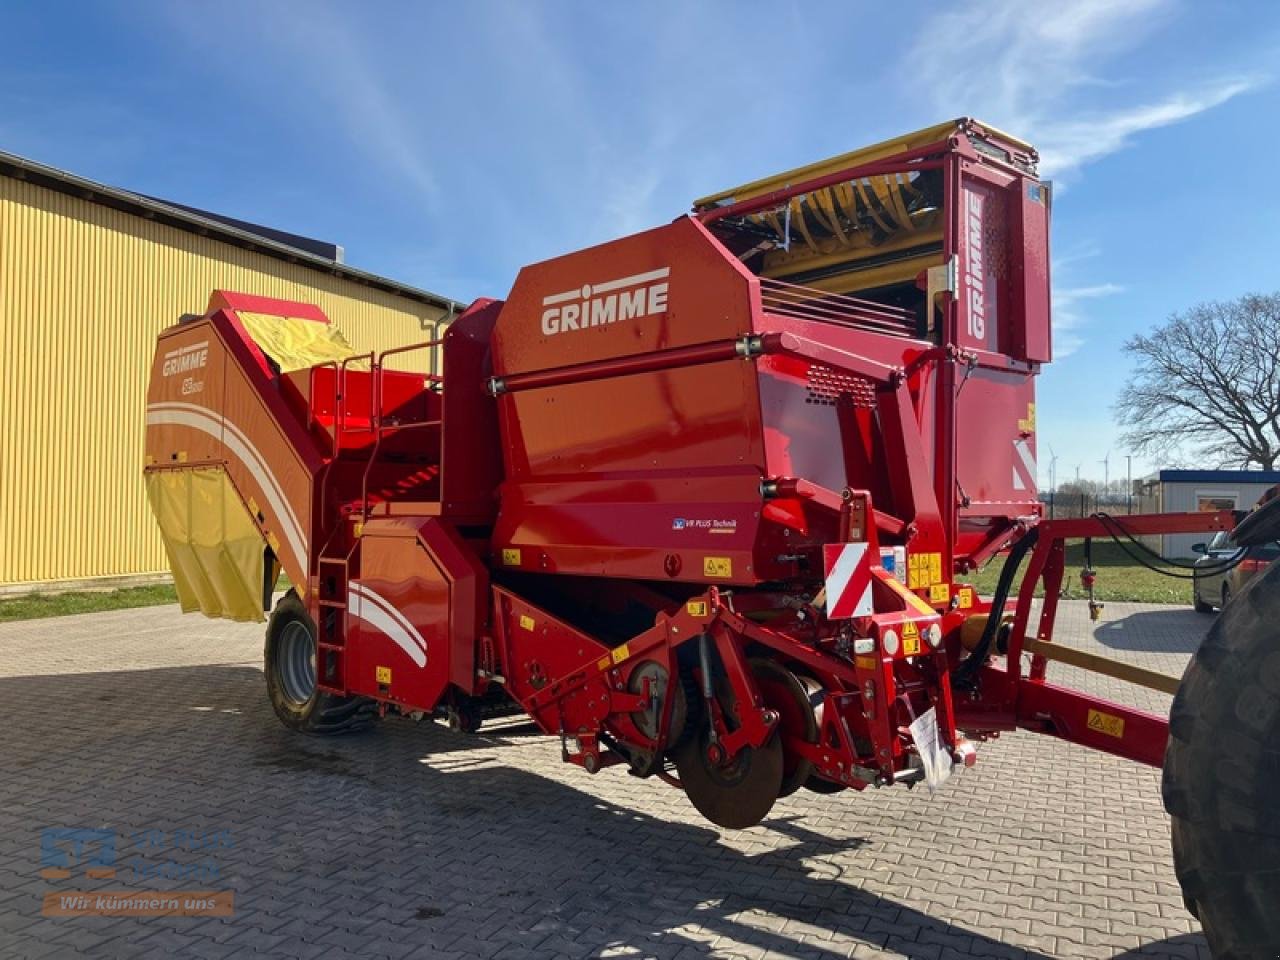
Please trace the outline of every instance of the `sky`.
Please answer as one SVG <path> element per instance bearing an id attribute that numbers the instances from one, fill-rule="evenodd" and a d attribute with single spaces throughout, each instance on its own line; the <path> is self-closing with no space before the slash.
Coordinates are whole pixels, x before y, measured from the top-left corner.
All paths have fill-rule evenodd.
<path id="1" fill-rule="evenodd" d="M 701 195 L 959 116 L 972 115 L 1036 144 L 1055 190 L 1051 239 L 1056 359 L 1040 377 L 1038 403 L 1041 481 L 1124 476 L 1126 453 L 1111 408 L 1132 364 L 1121 348 L 1127 338 L 1196 303 L 1280 289 L 1280 192 L 1275 183 L 1280 130 L 1280 7 L 1272 2 L 1122 0 L 854 3 L 475 3 L 130 2 L 94 5 L 48 1 L 7 5 L 0 40 L 0 148 L 103 182 L 341 244 L 348 263 L 466 302 L 478 296 L 506 296 L 518 267 L 671 220 Z M 1134 458 L 1134 476 L 1162 465 Z"/>

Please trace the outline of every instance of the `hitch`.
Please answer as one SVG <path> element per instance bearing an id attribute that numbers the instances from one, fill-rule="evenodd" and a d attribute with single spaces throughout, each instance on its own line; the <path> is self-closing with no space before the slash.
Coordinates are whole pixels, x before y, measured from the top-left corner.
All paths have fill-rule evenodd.
<path id="1" fill-rule="evenodd" d="M 1090 620 L 1095 622 L 1099 620 L 1105 605 L 1096 599 L 1095 588 L 1097 574 L 1092 561 L 1092 538 L 1085 538 L 1084 543 L 1085 562 L 1080 574 L 1082 588 L 1087 592 Z"/>

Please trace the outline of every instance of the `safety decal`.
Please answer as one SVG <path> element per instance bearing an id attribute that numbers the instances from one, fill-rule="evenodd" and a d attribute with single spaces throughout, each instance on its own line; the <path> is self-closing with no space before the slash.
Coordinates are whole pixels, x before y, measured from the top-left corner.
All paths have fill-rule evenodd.
<path id="1" fill-rule="evenodd" d="M 910 553 L 907 562 L 908 571 L 907 586 L 913 590 L 924 590 L 937 583 L 943 582 L 941 553 L 937 552 L 930 553 Z"/>
<path id="2" fill-rule="evenodd" d="M 703 561 L 703 575 L 708 577 L 725 578 L 732 578 L 732 561 L 730 557 L 704 556 Z"/>
<path id="3" fill-rule="evenodd" d="M 1087 715 L 1087 726 L 1091 730 L 1119 739 L 1124 737 L 1125 722 L 1123 718 L 1090 708 Z"/>
<path id="4" fill-rule="evenodd" d="M 902 648 L 904 656 L 912 656 L 917 655 L 920 651 L 920 637 L 919 630 L 915 622 L 908 621 L 903 624 L 902 633 Z"/>
<path id="5" fill-rule="evenodd" d="M 824 546 L 824 566 L 828 616 L 835 618 L 843 618 L 871 615 L 874 611 L 872 596 L 871 552 L 867 543 L 850 543 L 846 544 L 828 544 Z"/>
<path id="6" fill-rule="evenodd" d="M 1015 454 L 1012 470 L 1013 486 L 1015 490 L 1035 490 L 1037 486 L 1037 463 L 1031 451 L 1029 440 L 1023 436 L 1013 442 Z"/>

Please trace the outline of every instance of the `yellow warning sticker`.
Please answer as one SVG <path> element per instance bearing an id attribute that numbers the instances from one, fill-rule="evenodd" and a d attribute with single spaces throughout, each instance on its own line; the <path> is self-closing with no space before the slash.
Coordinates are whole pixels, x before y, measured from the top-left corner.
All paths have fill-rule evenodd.
<path id="1" fill-rule="evenodd" d="M 929 589 L 929 597 L 931 602 L 937 604 L 949 603 L 950 599 L 950 585 L 944 582 L 932 585 Z"/>
<path id="2" fill-rule="evenodd" d="M 610 655 L 606 655 L 597 661 L 597 667 L 599 671 L 604 671 L 610 668 L 613 662 Z"/>
<path id="3" fill-rule="evenodd" d="M 502 564 L 509 566 L 517 566 L 521 564 L 521 551 L 517 548 L 504 548 L 501 552 Z"/>
<path id="4" fill-rule="evenodd" d="M 912 656 L 917 655 L 920 651 L 920 638 L 918 628 L 914 622 L 910 621 L 903 624 L 902 633 L 902 647 L 904 656 Z"/>
<path id="5" fill-rule="evenodd" d="M 855 657 L 855 664 L 857 668 L 867 670 L 875 670 L 879 665 L 879 661 L 876 657 L 867 655 L 860 655 Z"/>
<path id="6" fill-rule="evenodd" d="M 376 682 L 380 685 L 390 685 L 392 681 L 392 672 L 389 667 L 381 666 L 377 666 L 375 672 Z"/>
<path id="7" fill-rule="evenodd" d="M 1027 433 L 1034 433 L 1036 429 L 1036 407 L 1035 403 L 1028 403 L 1027 410 L 1027 415 L 1025 419 L 1021 419 L 1016 423 L 1020 432 Z"/>
<path id="8" fill-rule="evenodd" d="M 611 651 L 612 664 L 618 664 L 625 660 L 629 657 L 629 649 L 628 644 L 622 644 Z"/>
<path id="9" fill-rule="evenodd" d="M 708 603 L 704 600 L 690 600 L 686 605 L 686 609 L 689 615 L 696 617 L 706 617 L 708 614 Z"/>
<path id="10" fill-rule="evenodd" d="M 534 630 L 536 625 L 534 618 L 526 614 L 522 614 L 519 619 L 519 624 L 522 629 L 530 631 Z"/>
<path id="11" fill-rule="evenodd" d="M 703 561 L 703 574 L 708 577 L 725 578 L 732 578 L 732 561 L 730 557 L 704 556 Z"/>
<path id="12" fill-rule="evenodd" d="M 972 587 L 963 587 L 958 592 L 958 607 L 961 609 L 971 609 L 974 601 L 974 593 Z"/>
<path id="13" fill-rule="evenodd" d="M 1087 725 L 1089 729 L 1116 738 L 1123 738 L 1124 734 L 1125 722 L 1123 718 L 1090 708 L 1087 715 Z"/>
<path id="14" fill-rule="evenodd" d="M 943 581 L 941 553 L 936 552 L 931 553 L 911 553 L 908 558 L 908 588 L 915 590 L 922 590 Z"/>

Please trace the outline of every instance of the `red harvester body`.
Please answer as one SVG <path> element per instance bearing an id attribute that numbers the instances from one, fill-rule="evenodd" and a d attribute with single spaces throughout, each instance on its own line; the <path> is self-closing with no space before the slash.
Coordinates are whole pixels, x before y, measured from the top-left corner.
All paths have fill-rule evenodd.
<path id="1" fill-rule="evenodd" d="M 278 714 L 301 729 L 336 729 L 371 710 L 447 714 L 466 729 L 505 703 L 563 739 L 565 758 L 593 772 L 613 763 L 681 785 L 708 818 L 732 828 L 756 823 L 786 793 L 941 779 L 974 758 L 973 741 L 1021 725 L 1158 765 L 1167 733 L 1163 719 L 1046 683 L 1052 620 L 1063 569 L 1062 539 L 1107 534 L 1104 520 L 1042 522 L 1036 489 L 1034 375 L 1050 359 L 1048 187 L 1036 179 L 1031 147 L 967 119 L 704 201 L 674 223 L 524 268 L 506 301 L 478 300 L 438 340 L 374 356 L 355 357 L 314 307 L 225 292 L 159 338 L 148 404 L 147 479 L 186 610 L 260 620 L 281 566 L 295 587 L 268 627 L 267 674 Z M 992 604 L 964 583 L 964 574 L 1012 546 L 1012 565 L 1030 553 L 1030 568 L 1015 595 L 1011 572 Z M 1132 533 L 1229 528 L 1230 514 L 1133 518 Z M 1072 662 L 1159 687 L 1164 679 L 1076 654 Z M 1035 584 L 1044 581 L 1050 597 L 1030 629 Z"/>

